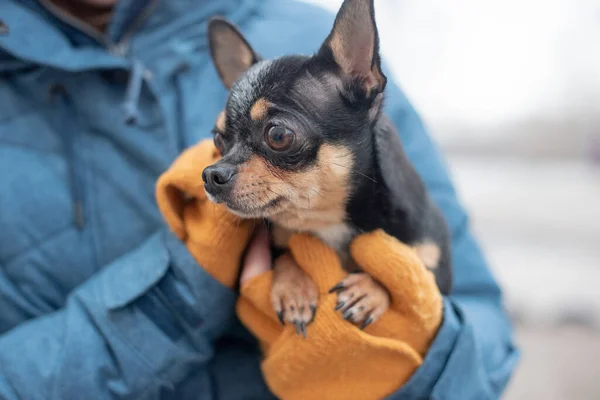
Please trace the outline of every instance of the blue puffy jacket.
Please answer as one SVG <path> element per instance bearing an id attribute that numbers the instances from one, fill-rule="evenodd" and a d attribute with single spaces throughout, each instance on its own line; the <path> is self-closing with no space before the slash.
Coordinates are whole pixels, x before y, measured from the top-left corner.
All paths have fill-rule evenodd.
<path id="1" fill-rule="evenodd" d="M 198 266 L 182 244 L 166 230 L 153 199 L 155 180 L 184 148 L 206 138 L 227 96 L 207 55 L 206 20 L 211 15 L 223 15 L 238 24 L 263 57 L 315 51 L 332 26 L 332 15 L 306 4 L 281 0 L 126 0 L 119 2 L 106 35 L 100 36 L 47 5 L 48 1 L 6 0 L 0 1 L 0 168 L 0 399 L 247 399 L 272 398 L 261 377 L 257 344 L 236 320 L 234 312 L 235 293 L 219 285 Z M 458 201 L 442 160 L 413 108 L 397 87 L 389 85 L 387 111 L 398 127 L 408 153 L 451 226 L 456 281 L 453 294 L 444 300 L 445 313 L 442 327 L 423 364 L 407 385 L 391 397 L 395 399 L 490 399 L 499 397 L 516 363 L 517 354 L 499 290 L 469 229 L 467 216 Z"/>

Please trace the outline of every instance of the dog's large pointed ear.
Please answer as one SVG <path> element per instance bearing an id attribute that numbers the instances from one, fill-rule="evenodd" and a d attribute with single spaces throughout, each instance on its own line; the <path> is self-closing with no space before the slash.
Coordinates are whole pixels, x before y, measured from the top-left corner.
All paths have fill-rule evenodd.
<path id="1" fill-rule="evenodd" d="M 210 51 L 214 64 L 221 79 L 227 89 L 231 89 L 234 82 L 254 64 L 261 59 L 254 51 L 242 34 L 235 26 L 226 20 L 221 18 L 215 17 L 210 20 L 208 24 L 208 35 Z"/>
<path id="2" fill-rule="evenodd" d="M 333 29 L 323 44 L 319 52 L 319 56 L 332 58 L 339 67 L 344 75 L 361 81 L 365 90 L 369 94 L 375 91 L 381 93 L 385 87 L 387 80 L 381 69 L 381 61 L 379 53 L 379 40 L 374 11 L 374 0 L 345 0 L 336 17 Z"/>

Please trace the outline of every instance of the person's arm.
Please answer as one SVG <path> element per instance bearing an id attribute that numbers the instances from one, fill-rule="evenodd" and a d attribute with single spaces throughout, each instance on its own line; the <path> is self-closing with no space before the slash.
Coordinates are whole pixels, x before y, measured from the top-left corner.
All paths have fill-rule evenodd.
<path id="1" fill-rule="evenodd" d="M 454 283 L 451 295 L 444 299 L 444 317 L 442 325 L 421 366 L 406 385 L 390 398 L 394 399 L 417 398 L 493 399 L 499 397 L 512 373 L 518 358 L 510 323 L 502 302 L 501 292 L 470 230 L 467 214 L 460 204 L 442 158 L 419 117 L 402 92 L 391 84 L 386 88 L 387 96 L 386 111 L 399 130 L 406 152 L 425 182 L 430 194 L 447 219 L 452 235 L 452 257 L 454 272 Z"/>
<path id="2" fill-rule="evenodd" d="M 130 398 L 157 398 L 159 393 L 169 392 L 193 370 L 202 369 L 212 357 L 214 340 L 221 334 L 233 316 L 235 293 L 218 282 L 196 263 L 182 242 L 165 229 L 155 234 L 139 247 L 118 259 L 75 290 L 70 296 L 64 308 L 54 313 L 24 323 L 0 336 L 0 398 L 8 400 L 21 399 Z"/>
<path id="3" fill-rule="evenodd" d="M 4 400 L 20 399 L 133 398 L 137 399 L 158 398 L 177 389 L 178 384 L 192 373 L 201 374 L 213 357 L 215 340 L 225 331 L 234 316 L 235 293 L 231 289 L 236 283 L 242 255 L 253 229 L 253 221 L 243 221 L 228 212 L 225 207 L 210 203 L 197 179 L 206 165 L 212 164 L 219 155 L 210 139 L 185 150 L 157 182 L 157 203 L 169 227 L 158 231 L 143 244 L 107 266 L 71 293 L 64 308 L 52 314 L 23 323 L 0 337 L 0 398 Z M 0 284 L 0 299 L 5 295 Z M 210 385 L 207 372 L 205 385 Z"/>

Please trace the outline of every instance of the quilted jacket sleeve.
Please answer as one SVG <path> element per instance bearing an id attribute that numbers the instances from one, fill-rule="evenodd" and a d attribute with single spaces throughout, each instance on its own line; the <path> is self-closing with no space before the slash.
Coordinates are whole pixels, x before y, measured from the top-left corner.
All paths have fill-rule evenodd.
<path id="1" fill-rule="evenodd" d="M 8 400 L 17 399 L 79 399 L 84 392 L 86 398 L 156 398 L 170 391 L 191 372 L 205 367 L 213 355 L 215 339 L 221 334 L 233 316 L 235 294 L 222 286 L 199 267 L 183 245 L 169 233 L 162 231 L 156 233 L 138 248 L 118 259 L 79 287 L 71 294 L 65 307 L 54 313 L 26 322 L 0 336 L 0 398 Z"/>

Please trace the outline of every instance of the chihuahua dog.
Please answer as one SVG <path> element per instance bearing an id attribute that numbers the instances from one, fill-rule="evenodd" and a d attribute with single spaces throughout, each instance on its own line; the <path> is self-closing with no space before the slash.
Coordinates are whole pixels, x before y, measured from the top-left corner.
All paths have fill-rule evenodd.
<path id="1" fill-rule="evenodd" d="M 363 328 L 378 319 L 390 305 L 389 295 L 380 283 L 359 270 L 349 255 L 349 243 L 358 234 L 380 229 L 415 248 L 426 267 L 434 273 L 441 292 L 447 295 L 451 286 L 449 235 L 445 220 L 428 196 L 423 183 L 404 153 L 397 131 L 381 111 L 386 80 L 381 68 L 378 33 L 375 21 L 373 0 L 345 0 L 338 13 L 332 31 L 314 56 L 293 55 L 263 61 L 234 25 L 222 19 L 211 19 L 208 30 L 211 54 L 220 78 L 230 91 L 225 110 L 218 117 L 214 131 L 214 141 L 223 158 L 204 170 L 202 176 L 208 196 L 212 201 L 225 204 L 234 213 L 242 217 L 266 219 L 271 227 L 272 243 L 282 249 L 293 232 L 307 232 L 315 235 L 336 250 L 351 278 L 333 288 L 339 294 L 337 307 L 345 318 Z M 306 335 L 306 327 L 314 316 L 318 299 L 317 288 L 287 252 L 275 259 L 271 300 L 281 322 L 295 323 L 297 332 Z"/>

